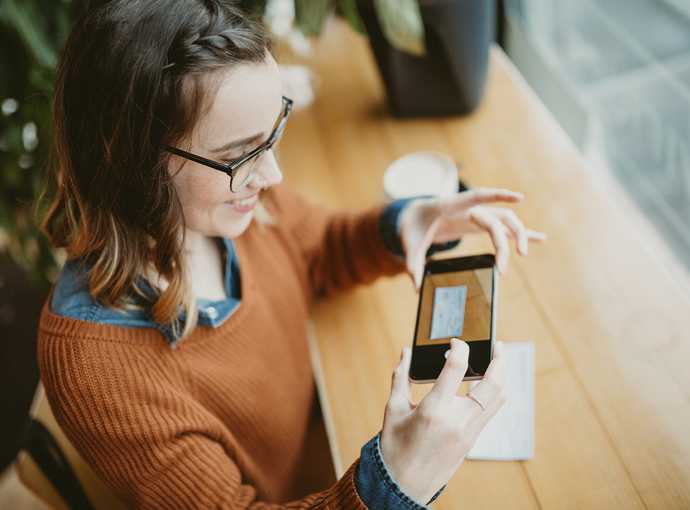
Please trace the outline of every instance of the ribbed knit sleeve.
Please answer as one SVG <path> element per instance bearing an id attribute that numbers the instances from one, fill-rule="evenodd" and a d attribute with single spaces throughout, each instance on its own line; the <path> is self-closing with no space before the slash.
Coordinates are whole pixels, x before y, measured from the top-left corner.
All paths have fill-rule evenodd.
<path id="1" fill-rule="evenodd" d="M 291 236 L 287 243 L 296 246 L 306 264 L 312 291 L 318 294 L 330 294 L 337 290 L 347 289 L 359 283 L 368 283 L 380 276 L 397 274 L 405 270 L 404 261 L 394 255 L 386 248 L 380 233 L 380 218 L 386 204 L 380 204 L 364 211 L 346 211 L 332 212 L 325 208 L 308 203 L 287 186 L 281 185 L 275 187 L 270 196 L 269 209 L 278 220 L 281 229 Z"/>
<path id="2" fill-rule="evenodd" d="M 124 503 L 130 508 L 230 508 L 234 509 L 255 508 L 365 508 L 358 496 L 353 482 L 354 464 L 334 487 L 300 500 L 280 505 L 258 501 L 258 489 L 245 477 L 257 468 L 241 443 L 213 413 L 195 397 L 190 375 L 195 369 L 180 362 L 180 357 L 151 330 L 88 325 L 84 322 L 52 316 L 44 311 L 39 342 L 39 358 L 42 376 L 49 401 L 59 424 L 79 452 Z M 260 430 L 263 424 L 255 423 L 255 429 Z M 281 431 L 268 431 L 280 437 Z M 287 434 L 282 440 L 291 442 Z"/>

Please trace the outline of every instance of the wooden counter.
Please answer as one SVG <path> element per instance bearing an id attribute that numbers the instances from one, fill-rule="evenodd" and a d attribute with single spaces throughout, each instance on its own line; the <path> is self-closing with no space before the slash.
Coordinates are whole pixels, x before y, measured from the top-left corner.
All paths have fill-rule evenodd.
<path id="1" fill-rule="evenodd" d="M 285 179 L 309 198 L 332 207 L 370 206 L 381 200 L 383 171 L 395 158 L 415 150 L 438 150 L 462 163 L 461 178 L 477 185 L 512 189 L 525 193 L 525 202 L 513 208 L 528 226 L 548 233 L 547 244 L 532 245 L 527 259 L 514 255 L 499 287 L 498 338 L 506 342 L 533 341 L 536 345 L 536 377 L 535 458 L 519 462 L 465 461 L 434 508 L 582 508 L 587 509 L 690 508 L 690 300 L 673 275 L 649 249 L 634 222 L 586 167 L 580 154 L 500 50 L 493 48 L 487 92 L 477 112 L 463 118 L 399 120 L 387 113 L 385 93 L 367 41 L 334 20 L 315 44 L 315 55 L 307 62 L 318 78 L 317 100 L 310 108 L 293 113 L 279 151 Z M 392 372 L 403 346 L 411 346 L 417 301 L 410 279 L 403 275 L 314 304 L 315 362 L 338 474 L 358 457 L 361 446 L 380 430 Z M 488 236 L 465 238 L 457 254 L 479 253 L 492 249 Z M 427 388 L 415 387 L 417 400 Z"/>

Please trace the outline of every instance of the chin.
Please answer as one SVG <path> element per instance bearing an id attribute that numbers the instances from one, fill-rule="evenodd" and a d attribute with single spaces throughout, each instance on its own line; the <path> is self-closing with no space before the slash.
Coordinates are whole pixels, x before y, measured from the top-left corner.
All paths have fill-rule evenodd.
<path id="1" fill-rule="evenodd" d="M 217 236 L 225 238 L 233 238 L 238 237 L 247 230 L 253 219 L 253 211 L 245 213 L 239 218 L 233 218 L 233 220 L 223 222 L 218 230 Z"/>

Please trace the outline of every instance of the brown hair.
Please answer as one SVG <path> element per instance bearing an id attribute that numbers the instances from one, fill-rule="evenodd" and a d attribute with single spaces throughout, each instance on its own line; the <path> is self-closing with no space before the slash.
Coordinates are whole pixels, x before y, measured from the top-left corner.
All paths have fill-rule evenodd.
<path id="1" fill-rule="evenodd" d="M 135 308 L 128 289 L 146 297 L 135 281 L 153 268 L 169 285 L 163 291 L 150 281 L 157 295 L 149 307 L 156 323 L 171 324 L 178 332 L 181 311 L 187 315 L 182 335 L 187 335 L 196 325 L 197 311 L 188 278 L 183 246 L 184 216 L 168 168 L 170 156 L 164 149 L 168 145 L 178 145 L 190 134 L 210 100 L 214 73 L 240 63 L 263 63 L 273 43 L 268 35 L 236 8 L 221 0 L 96 0 L 91 2 L 73 29 L 61 53 L 56 82 L 54 108 L 58 190 L 42 225 L 54 246 L 66 249 L 68 257 L 89 261 L 88 284 L 92 297 L 104 305 L 117 308 Z"/>

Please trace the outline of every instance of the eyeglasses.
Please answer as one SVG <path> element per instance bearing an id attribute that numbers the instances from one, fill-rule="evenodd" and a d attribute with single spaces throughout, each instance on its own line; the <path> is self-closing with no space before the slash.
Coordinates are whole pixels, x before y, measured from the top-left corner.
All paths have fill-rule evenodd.
<path id="1" fill-rule="evenodd" d="M 223 172 L 230 176 L 230 188 L 232 192 L 236 193 L 245 187 L 254 177 L 258 168 L 257 161 L 262 154 L 272 148 L 278 139 L 286 123 L 292 108 L 293 101 L 283 95 L 283 110 L 272 132 L 267 140 L 263 144 L 246 155 L 228 164 L 217 162 L 170 146 L 166 146 L 166 150 L 171 153 L 209 167 Z"/>

